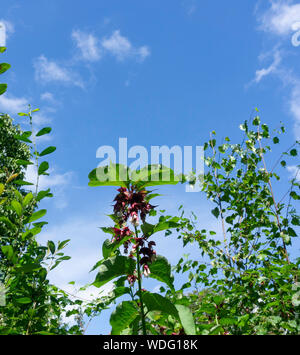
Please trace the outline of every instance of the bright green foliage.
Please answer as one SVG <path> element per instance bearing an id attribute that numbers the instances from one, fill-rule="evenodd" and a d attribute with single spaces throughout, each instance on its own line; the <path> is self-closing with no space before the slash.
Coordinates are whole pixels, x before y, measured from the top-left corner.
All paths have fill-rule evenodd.
<path id="1" fill-rule="evenodd" d="M 202 288 L 202 292 L 197 291 L 186 296 L 192 307 L 197 323 L 197 333 L 202 334 L 300 334 L 299 307 L 299 267 L 300 259 L 291 260 L 288 252 L 296 235 L 295 226 L 299 226 L 299 218 L 292 204 L 292 199 L 298 199 L 299 184 L 293 179 L 287 195 L 287 204 L 275 201 L 272 180 L 280 178 L 274 172 L 276 165 L 269 171 L 266 164 L 266 153 L 272 149 L 268 146 L 270 139 L 276 145 L 278 141 L 271 138 L 268 127 L 260 124 L 259 116 L 252 120 L 257 129 L 251 130 L 246 122 L 240 127 L 246 133 L 242 144 L 230 144 L 228 138 L 226 143 L 218 147 L 214 138 L 205 144 L 206 153 L 205 162 L 209 170 L 204 176 L 203 189 L 207 196 L 216 206 L 212 211 L 222 228 L 222 236 L 217 235 L 214 231 L 199 230 L 194 227 L 196 222 L 182 217 L 182 236 L 184 244 L 197 243 L 199 247 L 199 254 L 203 256 L 197 260 L 180 260 L 176 267 L 176 272 L 189 272 L 190 283 L 183 287 L 182 291 L 193 282 L 197 289 Z M 297 156 L 296 142 L 284 155 Z"/>

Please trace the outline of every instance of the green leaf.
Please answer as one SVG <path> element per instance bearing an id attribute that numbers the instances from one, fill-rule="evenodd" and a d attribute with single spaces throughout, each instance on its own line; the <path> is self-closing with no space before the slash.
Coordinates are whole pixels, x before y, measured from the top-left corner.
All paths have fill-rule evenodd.
<path id="1" fill-rule="evenodd" d="M 29 165 L 33 165 L 33 162 L 25 160 L 19 159 L 15 162 L 19 165 L 25 166 Z"/>
<path id="2" fill-rule="evenodd" d="M 141 228 L 144 235 L 145 236 L 151 236 L 154 232 L 155 225 L 145 222 L 141 225 Z"/>
<path id="3" fill-rule="evenodd" d="M 46 189 L 48 190 L 43 190 L 39 192 L 36 198 L 37 201 L 41 201 L 41 200 L 46 197 L 50 197 L 54 196 L 50 193 L 50 189 Z"/>
<path id="4" fill-rule="evenodd" d="M 163 313 L 165 313 L 172 316 L 177 319 L 179 319 L 179 315 L 177 309 L 169 299 L 164 297 L 159 294 L 147 292 L 143 292 L 142 297 L 143 297 L 143 301 L 148 311 L 159 311 Z"/>
<path id="5" fill-rule="evenodd" d="M 41 268 L 41 265 L 36 263 L 31 263 L 33 264 L 28 264 L 22 265 L 17 267 L 17 271 L 19 272 L 30 273 L 35 270 L 37 270 Z"/>
<path id="6" fill-rule="evenodd" d="M 100 287 L 115 278 L 119 276 L 126 275 L 132 275 L 135 268 L 135 262 L 134 260 L 124 256 L 115 256 L 107 259 L 102 262 L 99 268 L 99 271 L 93 284 L 96 287 Z"/>
<path id="7" fill-rule="evenodd" d="M 21 205 L 18 201 L 14 200 L 11 203 L 12 208 L 13 208 L 19 217 L 22 215 L 23 210 Z"/>
<path id="8" fill-rule="evenodd" d="M 107 259 L 109 257 L 113 254 L 115 250 L 116 250 L 121 246 L 127 241 L 132 238 L 132 235 L 131 235 L 124 237 L 118 241 L 112 242 L 108 239 L 105 240 L 102 246 L 102 252 L 103 258 Z"/>
<path id="9" fill-rule="evenodd" d="M 8 70 L 11 66 L 10 64 L 6 63 L 1 63 L 0 66 L 0 74 L 2 74 Z"/>
<path id="10" fill-rule="evenodd" d="M 15 179 L 14 184 L 21 186 L 31 186 L 35 184 L 28 182 L 27 182 L 23 180 L 16 180 Z"/>
<path id="11" fill-rule="evenodd" d="M 16 303 L 17 302 L 21 304 L 27 304 L 32 302 L 32 300 L 28 297 L 24 297 L 16 299 Z"/>
<path id="12" fill-rule="evenodd" d="M 0 84 L 0 95 L 1 95 L 6 92 L 7 88 L 7 84 Z"/>
<path id="13" fill-rule="evenodd" d="M 293 156 L 297 156 L 297 150 L 296 149 L 292 149 L 290 152 L 290 155 Z"/>
<path id="14" fill-rule="evenodd" d="M 176 176 L 173 170 L 167 167 L 160 164 L 152 164 L 144 168 L 139 171 L 133 171 L 131 174 L 131 179 L 137 183 L 141 187 L 155 186 L 172 184 L 173 185 L 178 184 L 181 180 L 179 176 Z"/>
<path id="15" fill-rule="evenodd" d="M 68 240 L 63 241 L 58 244 L 58 246 L 57 250 L 60 250 L 64 248 L 70 240 L 71 239 L 66 239 Z"/>
<path id="16" fill-rule="evenodd" d="M 40 210 L 32 214 L 32 215 L 29 219 L 29 223 L 30 223 L 37 220 L 41 218 L 45 215 L 47 211 L 46 209 L 41 209 L 43 210 Z"/>
<path id="17" fill-rule="evenodd" d="M 23 201 L 23 205 L 26 207 L 30 202 L 33 198 L 33 194 L 30 192 L 24 197 Z"/>
<path id="18" fill-rule="evenodd" d="M 0 183 L 0 196 L 3 192 L 5 187 L 4 185 Z"/>
<path id="19" fill-rule="evenodd" d="M 111 335 L 118 335 L 132 323 L 136 318 L 139 314 L 139 312 L 135 305 L 136 304 L 132 301 L 124 301 L 118 305 L 115 310 L 111 315 L 110 319 L 110 323 L 112 327 Z"/>
<path id="20" fill-rule="evenodd" d="M 0 46 L 0 53 L 4 53 L 6 51 L 6 47 L 2 46 Z"/>
<path id="21" fill-rule="evenodd" d="M 220 213 L 219 208 L 217 207 L 215 208 L 210 212 L 216 217 L 217 218 L 218 218 Z"/>
<path id="22" fill-rule="evenodd" d="M 174 217 L 171 219 L 162 221 L 156 224 L 153 231 L 153 234 L 157 232 L 173 228 L 177 228 L 181 225 L 177 223 L 179 219 L 178 217 Z"/>
<path id="23" fill-rule="evenodd" d="M 291 191 L 290 193 L 290 197 L 294 199 L 295 200 L 299 200 L 300 198 L 300 197 L 295 191 Z"/>
<path id="24" fill-rule="evenodd" d="M 39 152 L 39 156 L 44 156 L 50 154 L 56 150 L 56 147 L 52 146 L 49 146 L 40 153 Z"/>
<path id="25" fill-rule="evenodd" d="M 286 166 L 286 161 L 283 160 L 279 163 L 284 167 Z"/>
<path id="26" fill-rule="evenodd" d="M 7 227 L 11 228 L 12 230 L 16 230 L 17 228 L 7 217 L 1 216 L 0 217 L 0 222 L 1 222 L 5 223 Z"/>
<path id="27" fill-rule="evenodd" d="M 196 331 L 195 324 L 192 312 L 191 312 L 190 308 L 184 305 L 179 304 L 175 304 L 175 306 L 177 310 L 179 315 L 180 321 L 187 335 L 196 335 Z"/>
<path id="28" fill-rule="evenodd" d="M 157 255 L 156 259 L 149 265 L 150 273 L 150 277 L 162 282 L 166 283 L 173 291 L 174 289 L 173 282 L 174 278 L 171 274 L 171 266 L 165 257 L 158 255 Z"/>
<path id="29" fill-rule="evenodd" d="M 112 290 L 111 295 L 111 299 L 114 300 L 126 294 L 130 294 L 131 289 L 128 287 L 120 286 L 122 287 L 117 287 Z"/>
<path id="30" fill-rule="evenodd" d="M 49 134 L 52 130 L 52 128 L 50 127 L 45 127 L 41 129 L 36 135 L 36 137 L 43 136 L 41 135 Z"/>
<path id="31" fill-rule="evenodd" d="M 5 245 L 7 246 L 2 246 L 1 249 L 3 253 L 7 258 L 9 261 L 12 260 L 12 259 L 14 255 L 14 251 L 11 245 Z"/>
<path id="32" fill-rule="evenodd" d="M 127 187 L 127 183 L 129 178 L 129 168 L 123 165 L 119 164 L 110 164 L 109 166 L 99 167 L 91 171 L 88 176 L 90 180 L 88 185 L 93 187 L 100 186 L 118 186 Z"/>
<path id="33" fill-rule="evenodd" d="M 45 161 L 43 162 L 39 165 L 38 171 L 38 175 L 41 175 L 45 173 L 45 171 L 47 171 L 49 167 L 49 163 Z"/>
<path id="34" fill-rule="evenodd" d="M 19 140 L 23 142 L 29 143 L 33 143 L 32 142 L 29 138 L 31 136 L 32 132 L 30 131 L 26 131 L 21 134 L 23 135 L 15 135 L 14 137 Z"/>
<path id="35" fill-rule="evenodd" d="M 47 245 L 51 253 L 54 254 L 55 252 L 55 245 L 53 241 L 48 241 Z"/>

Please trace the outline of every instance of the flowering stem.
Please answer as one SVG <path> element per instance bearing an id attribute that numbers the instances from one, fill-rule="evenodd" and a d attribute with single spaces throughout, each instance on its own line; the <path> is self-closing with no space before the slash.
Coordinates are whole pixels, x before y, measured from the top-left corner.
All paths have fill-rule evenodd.
<path id="1" fill-rule="evenodd" d="M 138 293 L 140 301 L 140 305 L 142 322 L 143 335 L 146 335 L 146 329 L 145 318 L 144 307 L 142 297 L 142 290 L 141 277 L 140 264 L 139 247 L 138 245 L 136 249 L 137 257 L 137 265 L 138 283 Z M 135 226 L 135 232 L 137 238 L 138 236 L 137 228 Z"/>

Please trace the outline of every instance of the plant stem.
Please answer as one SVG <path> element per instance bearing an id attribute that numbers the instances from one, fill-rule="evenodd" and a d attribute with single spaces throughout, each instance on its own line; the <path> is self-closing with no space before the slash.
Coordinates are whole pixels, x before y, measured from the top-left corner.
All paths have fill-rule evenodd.
<path id="1" fill-rule="evenodd" d="M 143 335 L 146 335 L 146 329 L 145 318 L 144 307 L 142 297 L 142 289 L 141 276 L 140 265 L 139 246 L 136 248 L 137 258 L 137 265 L 138 283 L 138 293 L 140 301 L 140 305 L 142 322 Z M 137 238 L 138 236 L 138 234 L 136 226 L 135 227 L 135 232 Z"/>

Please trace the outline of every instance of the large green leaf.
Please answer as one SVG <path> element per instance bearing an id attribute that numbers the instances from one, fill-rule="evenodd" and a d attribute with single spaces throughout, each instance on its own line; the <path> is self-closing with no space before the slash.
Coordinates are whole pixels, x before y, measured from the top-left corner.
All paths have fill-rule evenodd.
<path id="1" fill-rule="evenodd" d="M 18 265 L 17 270 L 19 273 L 22 272 L 27 273 L 31 273 L 33 271 L 41 268 L 41 265 L 36 263 L 34 263 L 30 264 Z"/>
<path id="2" fill-rule="evenodd" d="M 179 304 L 175 304 L 175 306 L 177 310 L 179 315 L 180 321 L 187 335 L 196 335 L 196 331 L 195 324 L 192 312 L 191 312 L 190 308 L 184 305 Z"/>
<path id="3" fill-rule="evenodd" d="M 23 210 L 21 205 L 18 201 L 14 200 L 11 203 L 11 205 L 12 207 L 19 217 L 22 215 Z"/>
<path id="4" fill-rule="evenodd" d="M 16 299 L 16 302 L 23 304 L 27 304 L 32 302 L 31 298 L 27 297 L 24 297 Z"/>
<path id="5" fill-rule="evenodd" d="M 118 305 L 115 310 L 111 315 L 110 319 L 110 323 L 112 327 L 111 335 L 118 335 L 134 321 L 139 314 L 139 312 L 134 302 L 132 301 L 124 301 Z"/>
<path id="6" fill-rule="evenodd" d="M 30 223 L 39 219 L 45 215 L 47 211 L 46 209 L 41 209 L 43 210 L 40 210 L 32 214 L 32 215 L 29 219 L 29 223 Z"/>
<path id="7" fill-rule="evenodd" d="M 165 283 L 173 290 L 174 290 L 173 282 L 174 278 L 171 273 L 171 266 L 165 257 L 158 255 L 157 256 L 154 262 L 149 265 L 150 273 L 150 277 L 158 280 Z"/>
<path id="8" fill-rule="evenodd" d="M 39 165 L 38 171 L 38 175 L 42 175 L 43 174 L 47 171 L 49 167 L 49 163 L 45 161 L 43 162 Z"/>
<path id="9" fill-rule="evenodd" d="M 50 127 L 45 127 L 41 129 L 36 135 L 36 137 L 43 136 L 41 135 L 49 134 L 51 132 L 52 128 Z"/>
<path id="10" fill-rule="evenodd" d="M 131 180 L 137 183 L 138 186 L 143 187 L 160 185 L 171 184 L 177 184 L 180 180 L 179 176 L 175 175 L 173 170 L 167 167 L 160 164 L 153 164 L 145 167 L 137 171 L 131 171 Z"/>
<path id="11" fill-rule="evenodd" d="M 109 258 L 102 262 L 99 268 L 99 271 L 93 284 L 94 286 L 98 287 L 102 286 L 113 279 L 119 276 L 126 275 L 132 275 L 135 268 L 135 262 L 133 259 L 123 256 L 115 256 Z"/>
<path id="12" fill-rule="evenodd" d="M 30 202 L 33 198 L 33 194 L 30 192 L 24 197 L 23 201 L 23 205 L 26 207 Z"/>
<path id="13" fill-rule="evenodd" d="M 129 173 L 129 168 L 121 164 L 110 164 L 109 166 L 99 167 L 91 171 L 88 176 L 90 180 L 88 185 L 94 187 L 97 186 L 121 186 L 126 187 L 129 179 L 128 177 Z M 101 179 L 98 178 L 101 177 Z"/>
<path id="14" fill-rule="evenodd" d="M 52 146 L 49 146 L 40 153 L 39 152 L 39 156 L 44 156 L 50 154 L 56 150 L 56 147 Z"/>
<path id="15" fill-rule="evenodd" d="M 8 260 L 12 260 L 12 259 L 14 255 L 14 251 L 12 246 L 10 245 L 5 245 L 7 246 L 2 246 L 1 248 L 3 253 L 7 258 Z"/>
<path id="16" fill-rule="evenodd" d="M 150 236 L 155 233 L 161 231 L 179 227 L 181 225 L 177 222 L 179 221 L 179 217 L 175 217 L 171 218 L 168 218 L 170 219 L 165 218 L 161 221 L 154 225 L 146 222 L 141 225 L 141 228 L 145 236 Z"/>
<path id="17" fill-rule="evenodd" d="M 177 309 L 170 300 L 164 297 L 159 294 L 147 292 L 143 292 L 143 301 L 149 312 L 154 311 L 159 311 L 163 313 L 165 313 L 172 316 L 177 319 L 179 319 L 179 315 Z"/>

